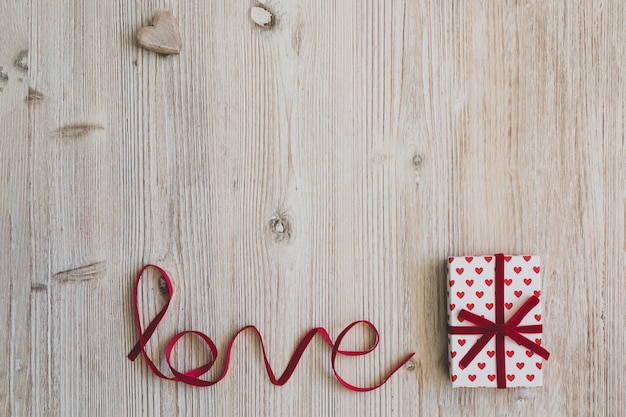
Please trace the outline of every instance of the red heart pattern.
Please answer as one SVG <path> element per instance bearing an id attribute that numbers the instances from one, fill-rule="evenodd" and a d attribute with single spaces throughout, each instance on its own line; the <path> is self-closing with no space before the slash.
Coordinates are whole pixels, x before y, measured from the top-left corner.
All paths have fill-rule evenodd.
<path id="1" fill-rule="evenodd" d="M 463 308 L 490 320 L 494 320 L 495 299 L 494 284 L 494 268 L 493 257 L 469 257 L 449 257 L 449 263 L 455 265 L 449 269 L 449 288 L 455 287 L 454 291 L 448 291 L 450 313 L 448 322 L 452 325 L 463 322 L 458 316 L 458 312 Z M 489 372 L 495 372 L 495 344 L 487 345 L 465 369 L 461 369 L 459 361 L 474 345 L 479 336 L 452 335 L 448 337 L 450 343 L 454 343 L 455 349 L 450 351 L 451 369 L 455 372 L 450 376 L 455 386 L 496 386 L 497 375 Z M 540 270 L 536 257 L 523 255 L 514 257 L 505 256 L 505 273 L 509 276 L 504 280 L 505 288 L 505 319 L 509 319 L 522 304 L 531 296 L 540 297 L 541 293 L 538 276 Z M 542 362 L 530 359 L 534 355 L 533 351 L 522 349 L 506 337 L 505 346 L 510 349 L 516 347 L 512 350 L 505 350 L 507 386 L 534 386 L 541 385 Z M 541 306 L 539 305 L 524 318 L 521 325 L 531 325 L 541 321 Z M 536 344 L 541 345 L 541 338 L 531 338 Z M 474 326 L 470 321 L 462 326 Z M 462 275 L 463 279 L 454 278 Z"/>

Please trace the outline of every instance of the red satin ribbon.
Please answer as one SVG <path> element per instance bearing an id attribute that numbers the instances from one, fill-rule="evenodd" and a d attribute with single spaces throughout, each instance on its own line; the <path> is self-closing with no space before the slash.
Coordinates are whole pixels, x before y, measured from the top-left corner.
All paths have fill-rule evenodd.
<path id="1" fill-rule="evenodd" d="M 483 334 L 458 363 L 461 368 L 467 367 L 478 354 L 495 335 L 496 339 L 496 371 L 498 388 L 506 388 L 505 345 L 505 337 L 508 336 L 518 344 L 523 346 L 547 360 L 550 356 L 549 352 L 538 344 L 525 337 L 520 333 L 542 333 L 542 325 L 518 326 L 524 317 L 539 303 L 539 298 L 533 295 L 521 307 L 508 321 L 504 323 L 504 264 L 505 260 L 503 254 L 497 254 L 495 270 L 495 309 L 496 321 L 493 322 L 464 309 L 459 312 L 459 319 L 469 321 L 476 326 L 448 326 L 448 333 L 453 334 Z"/>
<path id="2" fill-rule="evenodd" d="M 316 334 L 320 334 L 323 338 L 332 348 L 331 363 L 334 374 L 340 383 L 345 387 L 353 391 L 364 392 L 375 390 L 380 387 L 412 357 L 415 353 L 408 354 L 379 384 L 369 387 L 358 387 L 349 383 L 339 375 L 335 364 L 337 355 L 360 356 L 372 352 L 377 346 L 379 342 L 379 332 L 373 324 L 366 320 L 355 321 L 346 327 L 333 342 L 327 331 L 323 327 L 314 328 L 308 331 L 298 344 L 284 372 L 277 378 L 269 363 L 262 337 L 258 329 L 251 325 L 244 327 L 237 332 L 230 343 L 227 352 L 224 370 L 218 378 L 212 381 L 208 381 L 200 378 L 212 368 L 218 355 L 218 351 L 215 344 L 210 337 L 203 333 L 195 330 L 184 331 L 177 334 L 169 341 L 166 350 L 166 361 L 174 377 L 169 377 L 160 372 L 145 350 L 145 346 L 150 339 L 168 309 L 174 290 L 169 277 L 165 271 L 158 266 L 148 264 L 143 267 L 137 277 L 134 290 L 134 313 L 139 335 L 139 340 L 127 356 L 129 360 L 134 361 L 141 353 L 152 372 L 161 378 L 173 381 L 179 381 L 194 386 L 204 387 L 216 384 L 225 377 L 229 367 L 232 348 L 235 340 L 239 334 L 247 330 L 252 330 L 258 335 L 267 373 L 271 383 L 275 385 L 282 386 L 287 382 L 294 372 L 298 363 L 307 347 Z M 144 272 L 151 267 L 156 268 L 162 275 L 167 284 L 169 297 L 165 305 L 159 312 L 144 331 L 142 328 L 138 305 L 138 293 L 139 283 Z M 183 337 L 189 334 L 196 335 L 204 341 L 211 353 L 211 359 L 209 363 L 185 372 L 176 369 L 172 364 L 171 360 L 172 352 L 177 342 Z M 370 328 L 375 334 L 375 341 L 368 349 L 355 351 L 339 349 L 341 342 L 350 330 L 359 324 L 363 324 Z"/>

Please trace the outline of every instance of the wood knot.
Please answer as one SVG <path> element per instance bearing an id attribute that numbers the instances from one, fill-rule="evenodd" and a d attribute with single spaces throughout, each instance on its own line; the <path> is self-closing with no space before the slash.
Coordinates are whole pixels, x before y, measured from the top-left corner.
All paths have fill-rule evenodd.
<path id="1" fill-rule="evenodd" d="M 273 235 L 276 242 L 288 241 L 290 239 L 292 230 L 291 222 L 286 214 L 281 212 L 277 212 L 270 220 L 269 223 L 270 229 Z"/>
<path id="2" fill-rule="evenodd" d="M 86 122 L 80 122 L 78 123 L 74 123 L 62 126 L 52 132 L 53 135 L 61 137 L 70 138 L 76 138 L 88 135 L 92 132 L 99 130 L 105 130 L 104 126 L 96 123 Z"/>
<path id="3" fill-rule="evenodd" d="M 28 95 L 26 97 L 26 101 L 29 102 L 39 102 L 44 99 L 44 94 L 34 89 L 29 87 L 28 91 Z"/>
<path id="4" fill-rule="evenodd" d="M 104 277 L 107 270 L 105 261 L 97 261 L 89 264 L 66 270 L 54 274 L 55 279 L 61 282 L 81 282 L 95 280 Z"/>
<path id="5" fill-rule="evenodd" d="M 162 274 L 160 277 L 159 275 L 158 286 L 159 290 L 162 295 L 167 298 L 170 296 L 170 291 L 164 276 Z"/>
<path id="6" fill-rule="evenodd" d="M 27 49 L 25 50 L 20 51 L 14 62 L 14 65 L 21 70 L 25 72 L 29 70 L 29 52 Z"/>
<path id="7" fill-rule="evenodd" d="M 411 163 L 415 177 L 414 178 L 416 184 L 419 184 L 420 182 L 421 177 L 420 173 L 424 159 L 422 155 L 418 153 L 415 153 L 411 159 Z"/>
<path id="8" fill-rule="evenodd" d="M 423 162 L 423 156 L 420 154 L 416 153 L 412 158 L 411 162 L 413 166 L 416 170 L 420 168 Z"/>

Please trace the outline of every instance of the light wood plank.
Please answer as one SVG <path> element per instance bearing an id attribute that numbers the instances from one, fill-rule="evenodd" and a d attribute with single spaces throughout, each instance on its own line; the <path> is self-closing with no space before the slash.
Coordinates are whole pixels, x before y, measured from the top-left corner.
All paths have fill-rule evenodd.
<path id="1" fill-rule="evenodd" d="M 0 338 L 0 415 L 319 415 L 564 416 L 617 415 L 626 407 L 623 313 L 626 240 L 626 141 L 624 5 L 619 2 L 510 2 L 358 1 L 112 2 L 10 1 L 0 5 L 0 184 L 0 319 L 7 329 Z M 451 389 L 447 374 L 445 319 L 445 259 L 451 255 L 501 252 L 541 254 L 545 326 L 544 343 L 552 353 L 542 389 Z M 156 379 L 141 359 L 132 364 L 124 357 L 137 338 L 132 315 L 132 285 L 140 266 L 149 262 L 161 264 L 171 275 L 176 290 L 171 309 L 148 349 L 165 371 L 164 346 L 173 334 L 192 327 L 211 335 L 223 355 L 236 329 L 255 323 L 263 333 L 273 367 L 280 373 L 299 338 L 311 327 L 324 326 L 335 336 L 350 322 L 364 317 L 380 327 L 381 347 L 364 358 L 341 358 L 339 366 L 346 379 L 366 386 L 409 351 L 417 352 L 413 360 L 378 391 L 357 395 L 346 390 L 332 377 L 329 348 L 319 338 L 310 346 L 291 381 L 280 389 L 268 383 L 256 337 L 247 332 L 236 341 L 228 377 L 213 388 L 199 389 Z M 164 57 L 138 47 L 133 36 L 159 10 L 171 10 L 179 21 L 183 46 L 179 56 Z M 163 304 L 156 274 L 142 284 L 140 298 L 146 322 Z M 178 346 L 177 366 L 187 369 L 208 358 L 199 341 L 185 338 Z M 276 18 L 271 28 L 259 27 L 250 17 L 251 8 L 261 4 Z M 359 347 L 369 337 L 358 330 L 348 344 Z M 222 355 L 209 377 L 216 377 L 224 364 Z M 18 57 L 28 49 L 27 70 Z"/>

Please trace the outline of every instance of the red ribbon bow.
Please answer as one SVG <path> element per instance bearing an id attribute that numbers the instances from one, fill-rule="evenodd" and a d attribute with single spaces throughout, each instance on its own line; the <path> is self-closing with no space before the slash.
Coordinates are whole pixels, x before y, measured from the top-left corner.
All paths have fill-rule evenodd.
<path id="1" fill-rule="evenodd" d="M 175 335 L 168 343 L 165 354 L 167 363 L 174 377 L 165 376 L 157 367 L 146 352 L 145 347 L 168 309 L 174 290 L 173 286 L 166 272 L 161 268 L 155 265 L 145 265 L 138 274 L 134 290 L 134 313 L 139 335 L 139 340 L 127 356 L 129 360 L 133 361 L 142 354 L 151 371 L 160 378 L 181 382 L 194 386 L 202 387 L 215 385 L 225 377 L 229 367 L 232 348 L 235 340 L 238 335 L 246 330 L 253 330 L 258 336 L 267 373 L 271 383 L 275 385 L 282 386 L 287 382 L 294 372 L 298 363 L 314 336 L 318 333 L 332 347 L 331 360 L 331 366 L 336 377 L 343 386 L 353 391 L 362 392 L 371 391 L 380 387 L 408 361 L 415 353 L 410 353 L 401 360 L 378 384 L 367 387 L 359 387 L 351 384 L 341 377 L 336 368 L 336 359 L 337 355 L 358 356 L 370 353 L 377 347 L 379 340 L 379 333 L 375 326 L 367 320 L 359 320 L 350 324 L 342 331 L 334 342 L 326 330 L 321 327 L 314 328 L 308 331 L 298 344 L 284 372 L 277 377 L 270 365 L 259 329 L 252 325 L 246 326 L 239 330 L 230 342 L 227 352 L 225 366 L 222 373 L 217 379 L 210 381 L 199 378 L 212 368 L 218 355 L 217 347 L 211 338 L 202 332 L 194 330 L 183 331 Z M 151 267 L 156 268 L 165 280 L 168 290 L 168 298 L 166 303 L 144 331 L 141 321 L 138 304 L 138 297 L 139 283 L 144 272 Z M 200 337 L 206 344 L 211 353 L 211 360 L 206 364 L 185 372 L 176 369 L 172 363 L 171 356 L 175 346 L 180 339 L 189 334 Z M 369 328 L 375 333 L 375 342 L 367 348 L 362 350 L 340 350 L 340 344 L 350 330 L 361 323 Z"/>
<path id="2" fill-rule="evenodd" d="M 519 324 L 524 318 L 539 302 L 539 298 L 533 295 L 521 307 L 506 323 L 504 319 L 504 265 L 505 259 L 503 254 L 497 254 L 495 269 L 495 311 L 496 321 L 494 322 L 464 309 L 459 312 L 459 319 L 469 321 L 476 326 L 448 326 L 448 333 L 453 334 L 483 334 L 459 362 L 461 369 L 466 368 L 492 338 L 496 336 L 496 371 L 498 388 L 506 388 L 505 345 L 505 337 L 509 337 L 518 344 L 523 346 L 547 360 L 550 356 L 549 352 L 538 344 L 525 337 L 520 333 L 542 333 L 542 325 L 536 325 L 520 326 Z"/>

